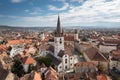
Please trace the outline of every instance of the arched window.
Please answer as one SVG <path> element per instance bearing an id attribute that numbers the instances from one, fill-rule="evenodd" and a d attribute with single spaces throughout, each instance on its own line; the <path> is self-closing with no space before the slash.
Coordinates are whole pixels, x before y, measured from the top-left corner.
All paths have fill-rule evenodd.
<path id="1" fill-rule="evenodd" d="M 60 39 L 60 45 L 62 42 L 61 37 Z"/>

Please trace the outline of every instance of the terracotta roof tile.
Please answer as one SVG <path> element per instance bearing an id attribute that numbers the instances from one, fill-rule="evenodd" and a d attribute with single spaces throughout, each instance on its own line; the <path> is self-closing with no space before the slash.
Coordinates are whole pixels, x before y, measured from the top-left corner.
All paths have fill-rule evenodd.
<path id="1" fill-rule="evenodd" d="M 107 59 L 102 55 L 103 54 L 99 52 L 95 47 L 92 47 L 88 49 L 85 51 L 85 53 L 89 58 L 89 59 L 97 61 L 105 61 L 106 63 Z"/>
<path id="2" fill-rule="evenodd" d="M 106 76 L 104 75 L 98 75 L 97 78 L 97 80 L 107 80 Z"/>
<path id="3" fill-rule="evenodd" d="M 58 80 L 57 73 L 52 67 L 49 67 L 46 72 L 45 75 L 45 80 Z"/>
<path id="4" fill-rule="evenodd" d="M 41 72 L 36 72 L 35 71 L 33 80 L 42 80 L 40 73 Z"/>
<path id="5" fill-rule="evenodd" d="M 23 64 L 31 64 L 37 62 L 32 58 L 27 56 L 23 58 L 22 61 Z"/>
<path id="6" fill-rule="evenodd" d="M 20 40 L 8 40 L 8 44 L 10 45 L 19 44 L 27 43 L 26 44 L 33 42 L 32 41 L 31 39 L 23 39 L 25 40 L 22 39 Z"/>
<path id="7" fill-rule="evenodd" d="M 74 36 L 72 35 L 66 35 L 68 36 L 64 36 L 64 40 L 67 41 L 74 41 Z"/>
<path id="8" fill-rule="evenodd" d="M 5 45 L 0 45 L 0 51 L 3 51 L 1 50 L 5 51 L 9 48 Z"/>

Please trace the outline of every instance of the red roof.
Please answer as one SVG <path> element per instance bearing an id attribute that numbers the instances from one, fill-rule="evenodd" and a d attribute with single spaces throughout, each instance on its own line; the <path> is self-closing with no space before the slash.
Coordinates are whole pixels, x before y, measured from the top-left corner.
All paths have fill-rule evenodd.
<path id="1" fill-rule="evenodd" d="M 89 58 L 91 60 L 98 61 L 102 61 L 106 62 L 108 60 L 101 54 L 103 53 L 101 53 L 96 49 L 98 48 L 92 47 L 88 49 L 85 51 L 85 53 Z"/>
<path id="2" fill-rule="evenodd" d="M 27 44 L 32 42 L 32 40 L 30 39 L 23 39 L 19 40 L 8 40 L 8 43 L 9 45 L 20 44 L 26 43 Z"/>
<path id="3" fill-rule="evenodd" d="M 34 77 L 34 79 L 32 80 L 42 80 L 41 76 L 39 72 L 35 72 Z"/>
<path id="4" fill-rule="evenodd" d="M 8 49 L 6 45 L 0 45 L 0 52 L 1 50 L 6 51 Z"/>
<path id="5" fill-rule="evenodd" d="M 27 56 L 22 59 L 23 64 L 32 64 L 36 62 L 33 58 Z"/>
<path id="6" fill-rule="evenodd" d="M 58 80 L 57 74 L 55 70 L 51 67 L 49 67 L 46 72 L 46 75 L 45 80 Z"/>
<path id="7" fill-rule="evenodd" d="M 65 34 L 64 39 L 66 41 L 74 41 L 74 36 L 72 35 L 68 35 L 66 36 Z"/>
<path id="8" fill-rule="evenodd" d="M 107 77 L 104 75 L 99 75 L 98 77 L 97 75 L 97 80 L 107 80 Z"/>

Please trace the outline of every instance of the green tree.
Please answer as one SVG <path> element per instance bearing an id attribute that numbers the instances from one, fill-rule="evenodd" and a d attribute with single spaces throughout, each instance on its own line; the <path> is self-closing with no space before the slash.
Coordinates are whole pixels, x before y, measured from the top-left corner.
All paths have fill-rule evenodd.
<path id="1" fill-rule="evenodd" d="M 51 64 L 52 60 L 48 57 L 38 57 L 37 60 L 40 65 L 43 63 L 48 67 L 52 65 Z"/>
<path id="2" fill-rule="evenodd" d="M 20 77 L 24 75 L 24 73 L 23 66 L 22 66 L 20 61 L 18 60 L 14 60 L 14 64 L 12 68 L 11 67 L 11 72 L 15 74 L 17 74 L 18 77 Z"/>
<path id="3" fill-rule="evenodd" d="M 83 36 L 82 39 L 82 41 L 88 41 L 88 37 L 87 36 Z"/>
<path id="4" fill-rule="evenodd" d="M 98 72 L 103 73 L 104 71 L 104 66 L 100 64 L 98 66 Z"/>
<path id="5" fill-rule="evenodd" d="M 39 51 L 40 50 L 36 50 L 35 55 L 38 55 Z"/>

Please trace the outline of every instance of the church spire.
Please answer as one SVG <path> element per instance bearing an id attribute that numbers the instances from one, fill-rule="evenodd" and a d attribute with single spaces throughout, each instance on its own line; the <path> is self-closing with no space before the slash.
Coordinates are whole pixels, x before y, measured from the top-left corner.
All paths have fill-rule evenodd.
<path id="1" fill-rule="evenodd" d="M 60 17 L 58 13 L 57 27 L 55 34 L 56 37 L 61 37 L 63 35 L 60 23 Z"/>

